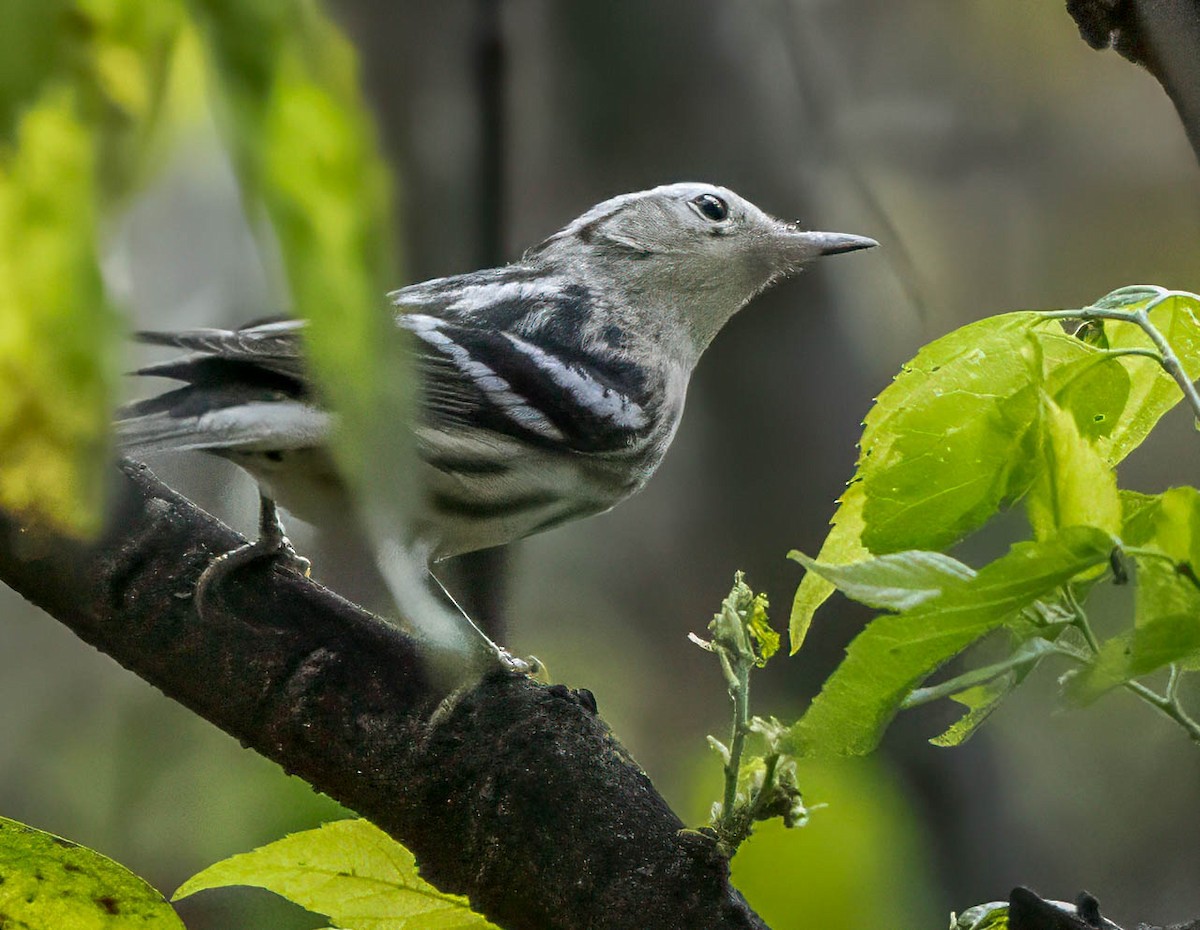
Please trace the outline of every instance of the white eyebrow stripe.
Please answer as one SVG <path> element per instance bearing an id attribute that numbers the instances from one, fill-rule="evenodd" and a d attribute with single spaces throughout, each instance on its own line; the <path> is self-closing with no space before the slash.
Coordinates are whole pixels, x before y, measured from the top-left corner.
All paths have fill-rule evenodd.
<path id="1" fill-rule="evenodd" d="M 594 415 L 625 429 L 641 429 L 648 422 L 646 414 L 642 407 L 620 392 L 599 382 L 585 370 L 572 366 L 535 345 L 515 335 L 506 332 L 502 334 L 516 350 L 524 354 L 559 387 L 566 391 L 576 403 Z"/>
<path id="2" fill-rule="evenodd" d="M 421 314 L 406 314 L 400 318 L 400 323 L 425 342 L 448 356 L 456 368 L 465 376 L 491 401 L 519 425 L 550 439 L 561 441 L 565 438 L 560 430 L 543 414 L 513 390 L 509 382 L 484 363 L 473 357 L 470 352 L 441 330 L 445 322 L 437 318 Z"/>

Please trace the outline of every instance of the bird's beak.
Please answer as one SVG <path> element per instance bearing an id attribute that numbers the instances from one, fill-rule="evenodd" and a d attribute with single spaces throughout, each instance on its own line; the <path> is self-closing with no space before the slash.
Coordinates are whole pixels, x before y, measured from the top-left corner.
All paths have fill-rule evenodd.
<path id="1" fill-rule="evenodd" d="M 875 247 L 879 244 L 871 238 L 832 232 L 806 231 L 799 228 L 797 224 L 779 222 L 778 227 L 778 258 L 788 274 L 798 269 L 804 264 L 818 257 Z"/>
<path id="2" fill-rule="evenodd" d="M 794 235 L 803 239 L 815 255 L 831 255 L 876 247 L 880 244 L 875 239 L 847 234 L 824 232 L 801 232 Z"/>

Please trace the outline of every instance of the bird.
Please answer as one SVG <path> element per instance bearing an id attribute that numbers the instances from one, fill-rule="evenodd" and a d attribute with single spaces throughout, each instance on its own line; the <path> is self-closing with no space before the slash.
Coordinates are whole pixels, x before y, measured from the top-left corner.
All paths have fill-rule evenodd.
<path id="1" fill-rule="evenodd" d="M 811 231 L 774 218 L 727 187 L 688 181 L 615 196 L 588 210 L 508 265 L 411 284 L 389 294 L 391 319 L 410 341 L 419 389 L 418 411 L 413 424 L 380 423 L 378 429 L 412 428 L 419 462 L 415 480 L 421 496 L 408 531 L 425 563 L 503 544 L 608 510 L 643 487 L 664 458 L 680 423 L 690 378 L 703 353 L 723 326 L 759 293 L 819 257 L 871 248 L 879 243 L 863 236 Z M 275 505 L 318 527 L 344 522 L 351 512 L 329 448 L 337 415 L 326 406 L 306 358 L 304 320 L 278 319 L 238 328 L 139 333 L 141 341 L 183 351 L 176 357 L 138 369 L 134 374 L 172 379 L 183 385 L 120 409 L 116 422 L 117 441 L 127 456 L 192 449 L 230 460 L 252 475 L 261 488 L 260 537 L 245 556 L 279 551 L 303 564 L 284 535 Z"/>

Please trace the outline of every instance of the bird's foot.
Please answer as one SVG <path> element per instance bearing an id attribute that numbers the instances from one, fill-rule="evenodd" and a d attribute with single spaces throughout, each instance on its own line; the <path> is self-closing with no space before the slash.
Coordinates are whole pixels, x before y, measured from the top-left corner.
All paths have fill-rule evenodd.
<path id="1" fill-rule="evenodd" d="M 285 533 L 274 502 L 263 494 L 260 498 L 260 535 L 257 539 L 220 555 L 213 559 L 197 580 L 194 593 L 197 612 L 203 617 L 217 587 L 226 582 L 231 575 L 251 564 L 262 559 L 277 560 L 306 578 L 311 576 L 311 561 L 298 554 Z"/>

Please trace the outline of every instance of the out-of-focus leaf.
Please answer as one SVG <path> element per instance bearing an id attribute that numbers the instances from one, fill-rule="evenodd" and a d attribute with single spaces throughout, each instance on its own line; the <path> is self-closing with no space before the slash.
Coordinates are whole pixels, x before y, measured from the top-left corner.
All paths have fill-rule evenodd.
<path id="1" fill-rule="evenodd" d="M 265 888 L 307 909 L 325 915 L 337 925 L 354 930 L 486 930 L 495 926 L 471 909 L 466 898 L 441 892 L 418 876 L 415 860 L 410 852 L 367 820 L 344 820 L 292 835 L 249 852 L 218 862 L 192 877 L 177 890 L 172 900 L 178 900 L 202 890 L 239 885 Z"/>
<path id="2" fill-rule="evenodd" d="M 789 556 L 804 565 L 808 571 L 817 573 L 850 598 L 873 608 L 894 611 L 908 610 L 974 577 L 975 571 L 952 557 L 937 552 L 911 551 L 893 554 L 844 565 L 828 565 L 814 560 L 794 550 Z"/>
<path id="3" fill-rule="evenodd" d="M 44 83 L 55 74 L 64 33 L 72 25 L 68 13 L 73 0 L 7 0 L 3 12 L 3 27 L 0 31 L 0 145 L 10 145 L 15 139 L 18 121 L 22 111 L 40 96 Z"/>
<path id="4" fill-rule="evenodd" d="M 378 153 L 374 128 L 360 95 L 354 52 L 333 24 L 307 0 L 191 0 L 217 68 L 227 132 L 250 201 L 263 203 L 280 243 L 294 313 L 310 320 L 305 342 L 320 383 L 339 415 L 338 464 L 384 523 L 401 519 L 407 507 L 406 463 L 410 455 L 408 431 L 400 427 L 410 415 L 406 357 L 384 294 L 393 282 L 389 173 Z"/>
<path id="5" fill-rule="evenodd" d="M 792 730 L 786 750 L 795 755 L 819 758 L 860 754 L 871 751 L 906 696 L 940 665 L 966 647 L 1086 570 L 1107 561 L 1115 541 L 1109 534 L 1091 527 L 1070 527 L 1052 539 L 1017 544 L 1006 555 L 980 570 L 977 576 L 901 614 L 879 616 L 851 643 L 845 660 L 826 681 L 821 692 Z"/>
<path id="6" fill-rule="evenodd" d="M 1026 500 L 1027 511 L 1036 539 L 1049 538 L 1064 527 L 1076 525 L 1094 526 L 1114 534 L 1121 530 L 1122 510 L 1117 488 L 1115 472 L 1107 465 L 1091 442 L 1080 434 L 1076 419 L 1057 405 L 1050 397 L 1044 395 L 1041 420 L 1042 434 L 1038 458 L 1038 473 Z"/>
<path id="7" fill-rule="evenodd" d="M 68 930 L 185 930 L 174 910 L 155 889 L 127 869 L 95 851 L 0 816 L 0 927 Z"/>
<path id="8" fill-rule="evenodd" d="M 77 115 L 88 126 L 97 150 L 97 193 L 106 198 L 121 197 L 138 182 L 155 149 L 154 135 L 177 36 L 184 24 L 178 0 L 156 0 L 152 4 L 121 0 L 11 0 L 4 7 L 4 27 L 0 32 L 0 140 L 12 142 L 21 114 L 57 86 L 70 86 L 76 95 Z"/>
<path id="9" fill-rule="evenodd" d="M 74 94 L 64 89 L 25 111 L 20 123 L 17 148 L 0 156 L 0 302 L 0 506 L 64 531 L 85 535 L 99 528 L 102 501 L 101 468 L 105 460 L 119 326 L 104 297 L 96 256 L 94 207 L 96 180 L 92 140 L 86 126 L 76 117 Z"/>
<path id="10" fill-rule="evenodd" d="M 97 149 L 99 194 L 107 200 L 118 200 L 135 188 L 155 161 L 162 104 L 178 36 L 185 22 L 179 0 L 156 0 L 150 4 L 120 0 L 76 0 L 68 16 L 60 52 L 63 67 L 75 70 L 81 110 L 92 130 Z"/>

